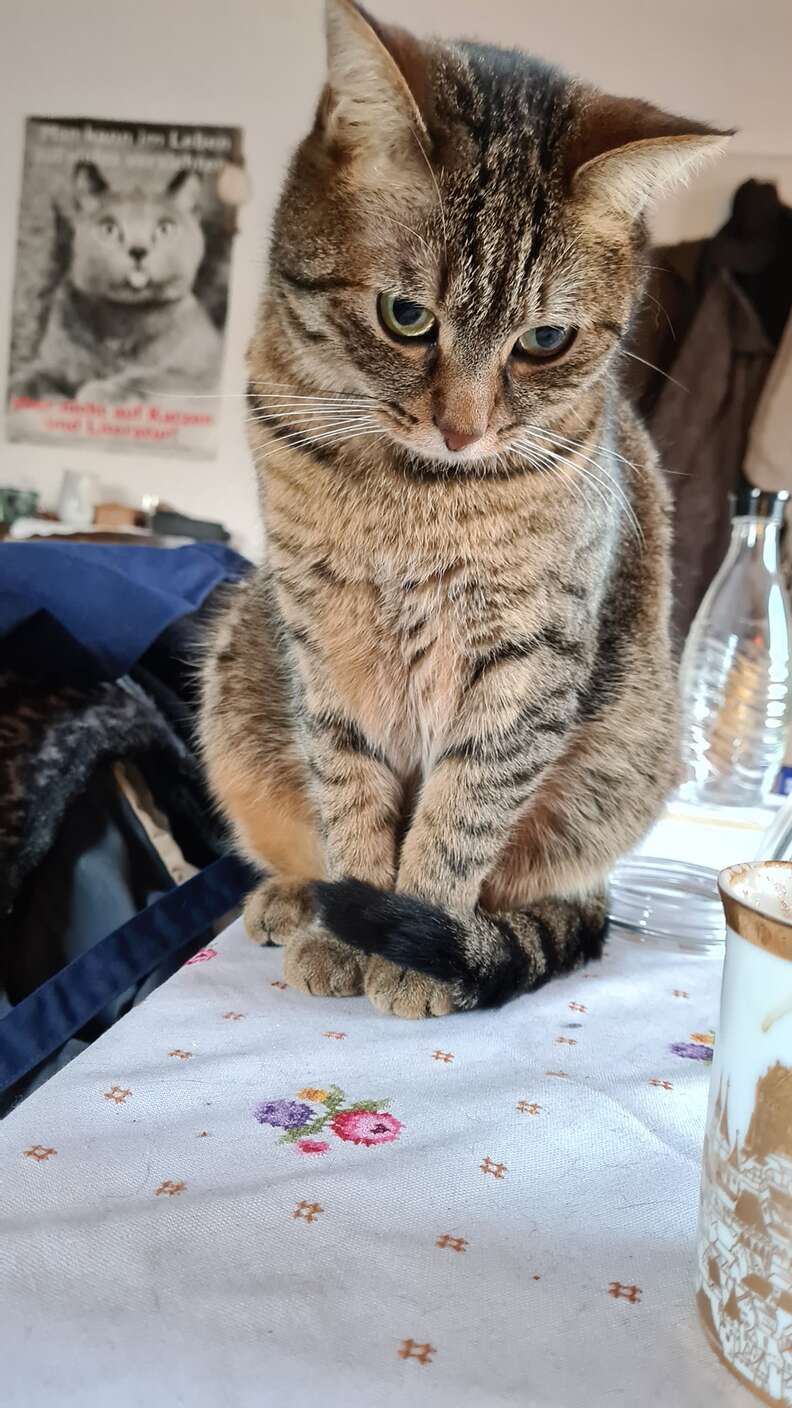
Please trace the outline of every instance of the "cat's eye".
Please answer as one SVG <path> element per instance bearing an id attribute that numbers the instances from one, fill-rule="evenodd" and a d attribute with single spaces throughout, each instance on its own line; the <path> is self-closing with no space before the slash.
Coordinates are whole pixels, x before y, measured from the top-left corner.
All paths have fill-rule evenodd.
<path id="1" fill-rule="evenodd" d="M 393 337 L 401 341 L 428 341 L 433 339 L 436 333 L 437 319 L 430 309 L 406 297 L 392 291 L 387 291 L 379 294 L 378 305 L 379 316 L 385 330 Z"/>
<path id="2" fill-rule="evenodd" d="M 173 234 L 176 229 L 176 223 L 172 218 L 164 217 L 158 223 L 156 229 L 157 236 L 166 238 Z"/>
<path id="3" fill-rule="evenodd" d="M 104 239 L 108 240 L 120 238 L 120 229 L 116 221 L 110 217 L 106 217 L 99 222 L 99 230 Z"/>
<path id="4" fill-rule="evenodd" d="M 577 329 L 558 325 L 541 325 L 529 329 L 518 338 L 514 348 L 515 355 L 535 360 L 549 360 L 557 357 L 571 345 L 577 335 Z"/>

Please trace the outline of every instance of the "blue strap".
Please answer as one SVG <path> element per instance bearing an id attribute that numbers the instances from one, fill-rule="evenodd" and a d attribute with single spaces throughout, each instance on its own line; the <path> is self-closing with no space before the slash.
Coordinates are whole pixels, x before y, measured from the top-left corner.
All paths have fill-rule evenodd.
<path id="1" fill-rule="evenodd" d="M 253 871 L 238 858 L 228 855 L 216 861 L 194 877 L 170 891 L 78 957 L 13 1008 L 0 1022 L 0 1094 L 56 1051 L 115 998 L 146 977 L 164 961 L 195 943 L 210 925 L 234 908 L 256 880 Z"/>

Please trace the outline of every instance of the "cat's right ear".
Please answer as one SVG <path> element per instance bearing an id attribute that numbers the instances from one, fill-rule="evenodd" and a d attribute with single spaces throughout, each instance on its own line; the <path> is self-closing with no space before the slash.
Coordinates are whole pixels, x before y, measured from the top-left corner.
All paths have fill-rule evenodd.
<path id="1" fill-rule="evenodd" d="M 426 89 L 426 70 L 421 46 L 413 36 L 397 27 L 380 25 L 352 0 L 326 0 L 326 23 L 328 66 L 327 83 L 316 120 L 327 142 L 346 155 L 381 159 L 385 154 L 415 153 L 417 140 L 422 146 L 429 142 L 419 102 Z"/>
<path id="2" fill-rule="evenodd" d="M 75 209 L 83 213 L 89 213 L 97 208 L 101 195 L 108 190 L 108 184 L 96 164 L 88 161 L 78 161 L 74 167 L 72 183 Z"/>
<path id="3" fill-rule="evenodd" d="M 583 102 L 578 128 L 567 155 L 572 169 L 572 189 L 577 199 L 599 209 L 600 214 L 639 219 L 650 200 L 675 186 L 684 185 L 698 168 L 723 153 L 734 132 L 716 130 L 703 123 L 669 114 L 644 101 L 614 97 L 590 90 Z"/>

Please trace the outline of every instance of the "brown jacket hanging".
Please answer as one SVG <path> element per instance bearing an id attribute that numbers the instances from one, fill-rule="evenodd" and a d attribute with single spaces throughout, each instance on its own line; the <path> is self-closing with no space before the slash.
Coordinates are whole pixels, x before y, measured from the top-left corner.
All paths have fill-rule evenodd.
<path id="1" fill-rule="evenodd" d="M 643 361 L 631 361 L 633 391 L 660 451 L 674 499 L 675 635 L 680 648 L 701 600 L 727 549 L 730 519 L 729 495 L 735 493 L 740 482 L 751 426 L 792 301 L 792 212 L 780 203 L 774 187 L 748 181 L 736 194 L 731 219 L 713 240 L 656 251 L 648 296 L 627 351 Z"/>

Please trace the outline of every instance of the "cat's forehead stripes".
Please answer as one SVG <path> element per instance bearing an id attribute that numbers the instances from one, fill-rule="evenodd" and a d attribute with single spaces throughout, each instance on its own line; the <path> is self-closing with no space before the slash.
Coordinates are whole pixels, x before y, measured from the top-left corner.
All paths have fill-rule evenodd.
<path id="1" fill-rule="evenodd" d="M 553 250 L 561 194 L 556 166 L 569 114 L 568 89 L 560 79 L 537 85 L 530 64 L 512 62 L 512 56 L 484 46 L 460 45 L 440 52 L 435 83 L 447 142 L 461 155 L 440 174 L 450 233 L 449 302 L 473 327 L 491 327 L 494 318 L 503 334 L 524 316 L 527 306 L 538 304 L 542 267 Z"/>

